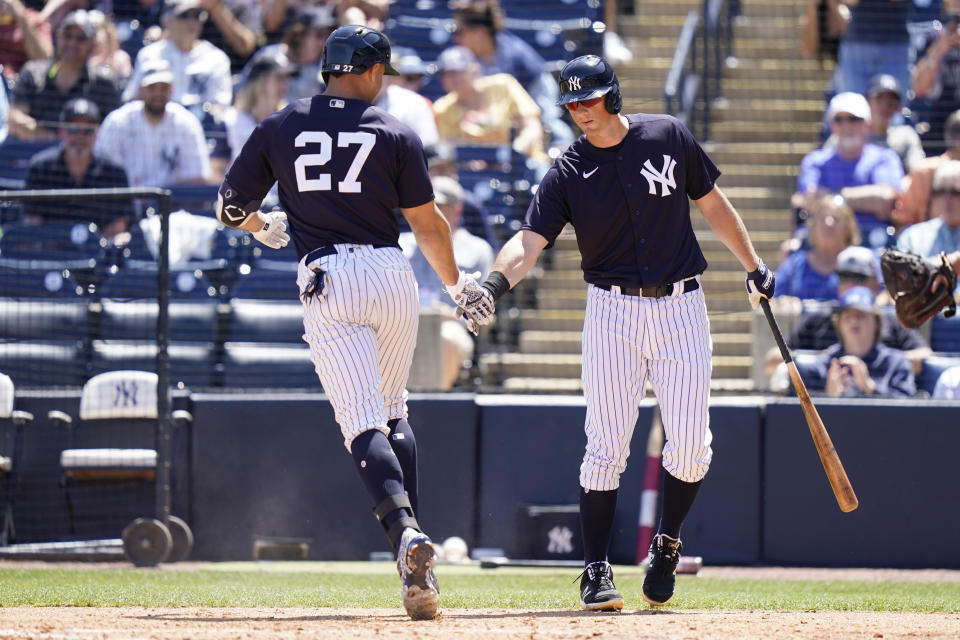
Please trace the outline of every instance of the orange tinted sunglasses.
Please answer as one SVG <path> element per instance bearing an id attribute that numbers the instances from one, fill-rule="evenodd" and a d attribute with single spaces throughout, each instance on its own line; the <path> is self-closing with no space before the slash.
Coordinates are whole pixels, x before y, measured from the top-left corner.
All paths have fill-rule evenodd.
<path id="1" fill-rule="evenodd" d="M 575 111 L 581 106 L 587 108 L 591 108 L 599 104 L 601 100 L 603 100 L 604 96 L 600 96 L 592 99 L 567 103 L 566 106 L 570 111 Z"/>

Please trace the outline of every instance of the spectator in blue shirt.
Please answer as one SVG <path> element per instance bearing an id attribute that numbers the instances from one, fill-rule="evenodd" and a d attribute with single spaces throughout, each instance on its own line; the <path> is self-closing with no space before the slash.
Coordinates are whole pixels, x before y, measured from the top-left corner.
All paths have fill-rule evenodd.
<path id="1" fill-rule="evenodd" d="M 802 367 L 801 375 L 810 391 L 823 391 L 830 397 L 864 397 L 868 396 L 909 397 L 915 394 L 916 386 L 911 364 L 901 351 L 877 343 L 881 325 L 879 310 L 874 301 L 873 293 L 866 287 L 853 287 L 844 294 L 834 315 L 839 342 L 829 347 L 811 365 Z"/>
<path id="2" fill-rule="evenodd" d="M 835 96 L 828 105 L 827 116 L 831 131 L 837 142 L 835 148 L 814 150 L 803 158 L 797 184 L 797 191 L 792 201 L 795 207 L 806 210 L 823 192 L 841 195 L 854 211 L 865 245 L 880 248 L 888 244 L 887 229 L 904 172 L 900 159 L 893 150 L 869 144 L 871 111 L 865 96 L 854 93 L 842 93 Z"/>
<path id="3" fill-rule="evenodd" d="M 815 201 L 806 223 L 810 249 L 801 249 L 790 254 L 777 270 L 777 297 L 790 296 L 802 299 L 831 300 L 837 298 L 837 279 L 836 268 L 838 255 L 846 248 L 860 243 L 860 234 L 852 211 L 841 198 L 827 195 Z"/>
<path id="4" fill-rule="evenodd" d="M 897 246 L 901 249 L 927 257 L 936 255 L 942 252 L 949 254 L 960 249 L 960 160 L 950 160 L 940 165 L 934 173 L 930 206 L 932 219 L 905 227 L 898 239 Z"/>

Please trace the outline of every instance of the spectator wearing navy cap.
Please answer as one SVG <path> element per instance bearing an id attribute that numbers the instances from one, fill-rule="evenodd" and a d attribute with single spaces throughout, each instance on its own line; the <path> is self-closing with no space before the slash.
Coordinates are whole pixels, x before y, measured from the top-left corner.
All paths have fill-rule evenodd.
<path id="1" fill-rule="evenodd" d="M 69 100 L 62 110 L 58 132 L 60 144 L 39 153 L 31 159 L 25 185 L 26 189 L 112 188 L 128 186 L 128 180 L 123 168 L 93 151 L 100 120 L 99 108 L 91 100 L 82 97 Z M 96 223 L 104 237 L 111 238 L 127 229 L 132 212 L 132 206 L 129 202 L 74 199 L 67 202 L 37 202 L 29 203 L 24 222 L 35 223 L 54 221 L 87 221 Z"/>
<path id="2" fill-rule="evenodd" d="M 840 340 L 826 349 L 812 364 L 797 368 L 810 391 L 823 391 L 831 397 L 862 397 L 867 396 L 910 397 L 916 393 L 915 377 L 910 363 L 902 351 L 885 346 L 878 341 L 881 325 L 880 313 L 871 290 L 866 287 L 858 286 L 850 289 L 843 295 L 832 317 Z"/>
<path id="3" fill-rule="evenodd" d="M 58 27 L 54 59 L 29 61 L 22 66 L 13 91 L 9 118 L 10 134 L 22 140 L 56 140 L 60 112 L 70 98 L 85 97 L 96 103 L 102 115 L 117 107 L 119 103 L 116 78 L 110 70 L 102 67 L 94 68 L 88 64 L 95 45 L 96 27 L 87 11 L 79 10 L 67 15 Z"/>
<path id="4" fill-rule="evenodd" d="M 832 316 L 839 301 L 835 300 L 804 305 L 803 313 L 793 325 L 786 339 L 787 345 L 794 350 L 822 350 L 837 342 L 838 338 Z M 880 290 L 879 271 L 879 261 L 871 249 L 860 246 L 852 246 L 845 249 L 837 256 L 835 276 L 838 298 L 842 298 L 853 287 L 866 287 L 873 293 L 875 301 Z M 932 353 L 928 343 L 919 331 L 907 329 L 901 326 L 891 305 L 880 308 L 881 326 L 878 341 L 889 347 L 901 350 L 912 364 L 915 374 L 922 370 L 923 360 Z M 766 356 L 765 367 L 767 374 L 772 373 L 775 366 L 782 361 L 781 351 L 776 347 L 772 347 Z"/>

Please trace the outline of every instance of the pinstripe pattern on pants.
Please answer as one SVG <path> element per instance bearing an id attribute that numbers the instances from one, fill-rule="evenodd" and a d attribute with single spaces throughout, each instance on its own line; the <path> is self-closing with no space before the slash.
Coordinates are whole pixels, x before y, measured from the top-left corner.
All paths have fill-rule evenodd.
<path id="1" fill-rule="evenodd" d="M 411 266 L 400 250 L 392 247 L 376 249 L 369 245 L 336 244 L 337 253 L 319 258 L 309 265 L 301 261 L 296 282 L 301 292 L 313 278 L 312 265 L 326 271 L 324 294 L 304 301 L 304 339 L 309 345 L 315 370 L 332 405 L 348 452 L 354 437 L 374 427 L 389 436 L 388 420 L 407 417 L 407 381 L 417 337 L 419 306 L 417 285 Z"/>
<path id="2" fill-rule="evenodd" d="M 585 489 L 606 491 L 618 488 L 620 476 L 626 467 L 630 443 L 648 377 L 660 404 L 665 434 L 663 465 L 667 472 L 685 482 L 696 482 L 706 475 L 712 456 L 708 408 L 712 345 L 702 287 L 694 291 L 656 299 L 622 295 L 589 285 L 582 345 L 582 379 L 587 408 L 585 427 L 587 444 L 580 470 L 580 483 Z"/>

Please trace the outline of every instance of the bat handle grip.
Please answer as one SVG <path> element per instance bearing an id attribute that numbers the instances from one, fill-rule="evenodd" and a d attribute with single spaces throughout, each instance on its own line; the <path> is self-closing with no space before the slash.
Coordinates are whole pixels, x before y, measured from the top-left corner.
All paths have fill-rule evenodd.
<path id="1" fill-rule="evenodd" d="M 783 359 L 785 363 L 789 363 L 793 361 L 792 355 L 785 342 L 783 335 L 775 318 L 769 304 L 769 300 L 765 298 L 761 298 L 760 303 Z"/>

